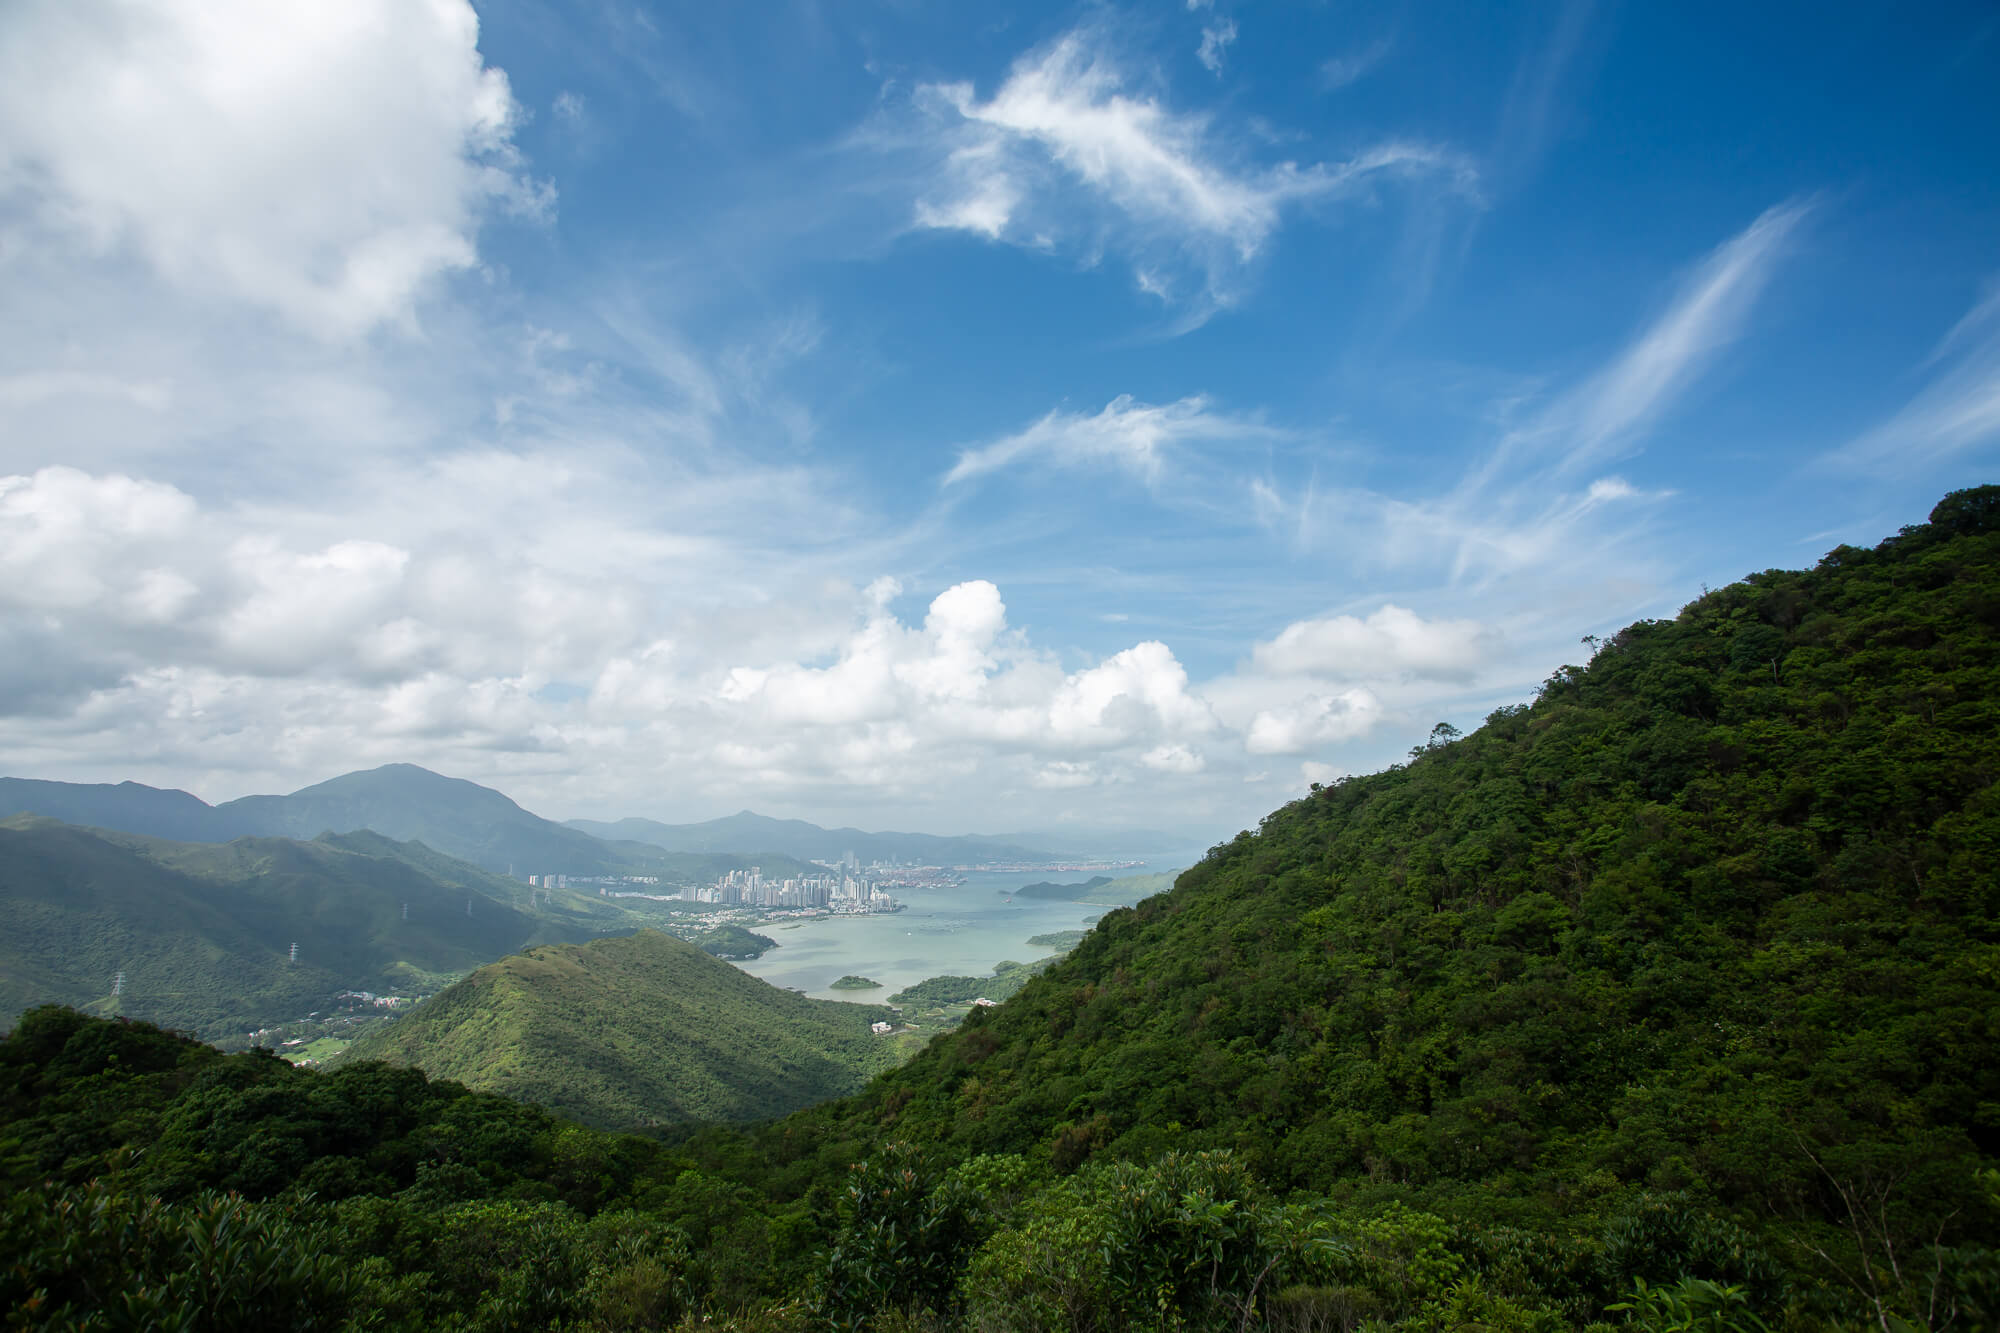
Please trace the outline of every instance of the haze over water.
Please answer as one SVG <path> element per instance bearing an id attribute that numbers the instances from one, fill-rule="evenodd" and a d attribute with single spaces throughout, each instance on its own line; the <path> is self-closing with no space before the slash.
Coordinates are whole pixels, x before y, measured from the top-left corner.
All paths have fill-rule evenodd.
<path id="1" fill-rule="evenodd" d="M 988 975 L 1001 960 L 1034 961 L 1055 951 L 1026 943 L 1031 936 L 1086 927 L 1110 905 L 1012 897 L 1002 891 L 1038 882 L 1075 883 L 1093 878 L 1092 872 L 1025 871 L 967 873 L 964 885 L 946 889 L 897 891 L 907 910 L 893 914 L 821 918 L 757 928 L 781 945 L 755 960 L 741 960 L 736 965 L 774 985 L 799 989 L 817 998 L 876 1003 L 909 985 L 937 975 Z M 1117 878 L 1182 870 L 1200 858 L 1201 850 L 1146 855 L 1144 865 L 1105 873 Z M 837 991 L 830 984 L 847 974 L 866 976 L 883 984 L 881 990 Z"/>

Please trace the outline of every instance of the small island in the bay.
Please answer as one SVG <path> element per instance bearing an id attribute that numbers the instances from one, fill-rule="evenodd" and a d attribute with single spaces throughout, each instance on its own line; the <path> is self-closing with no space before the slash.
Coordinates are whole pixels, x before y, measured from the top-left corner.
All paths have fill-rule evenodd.
<path id="1" fill-rule="evenodd" d="M 1093 876 L 1089 881 L 1068 884 L 1046 881 L 1000 890 L 1001 893 L 1019 897 L 1065 901 L 1082 901 L 1090 894 L 1114 882 L 1109 876 Z"/>
<path id="2" fill-rule="evenodd" d="M 1128 876 L 1115 879 L 1100 874 L 1082 882 L 1066 883 L 1047 881 L 997 890 L 1001 894 L 1012 898 L 1091 904 L 1105 906 L 1126 906 L 1171 888 L 1180 871 Z"/>
<path id="3" fill-rule="evenodd" d="M 774 939 L 733 924 L 725 924 L 694 937 L 691 942 L 713 956 L 729 960 L 752 960 L 778 945 Z"/>
<path id="4" fill-rule="evenodd" d="M 831 984 L 830 989 L 842 990 L 880 989 L 883 984 L 863 976 L 849 974 L 843 976 Z"/>
<path id="5" fill-rule="evenodd" d="M 1030 946 L 1067 951 L 1074 948 L 1088 934 L 1086 930 L 1077 929 L 1053 932 L 1032 936 L 1026 941 Z"/>

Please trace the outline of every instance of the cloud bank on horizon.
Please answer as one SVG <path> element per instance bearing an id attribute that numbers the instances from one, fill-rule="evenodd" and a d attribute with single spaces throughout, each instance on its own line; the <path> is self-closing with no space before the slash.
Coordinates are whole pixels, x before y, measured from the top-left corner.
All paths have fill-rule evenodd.
<path id="1" fill-rule="evenodd" d="M 548 13 L 525 3 L 26 0 L 0 10 L 0 770 L 17 776 L 165 783 L 220 800 L 400 759 L 499 786 L 544 813 L 696 819 L 738 809 L 943 831 L 1131 823 L 1220 836 L 1316 782 L 1390 763 L 1442 719 L 1468 729 L 1578 654 L 1578 637 L 1674 610 L 1699 588 L 1915 522 L 1945 490 L 1992 480 L 2000 421 L 2000 45 L 1978 5 L 1943 6 L 1923 33 L 1861 8 L 1811 31 L 1736 9 L 1490 15 L 1390 6 L 1318 14 L 1212 2 L 1169 11 L 1055 3 L 996 12 L 830 6 L 776 31 L 751 14 L 661 5 Z"/>

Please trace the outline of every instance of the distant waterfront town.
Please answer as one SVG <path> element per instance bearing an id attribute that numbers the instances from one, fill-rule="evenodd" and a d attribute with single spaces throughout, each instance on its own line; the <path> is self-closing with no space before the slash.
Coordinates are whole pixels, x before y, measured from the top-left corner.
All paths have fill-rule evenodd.
<path id="1" fill-rule="evenodd" d="M 768 909 L 817 909 L 837 913 L 887 913 L 901 910 L 903 905 L 886 891 L 889 885 L 933 884 L 935 868 L 890 867 L 876 864 L 864 871 L 853 852 L 848 852 L 839 863 L 814 862 L 828 871 L 822 875 L 765 879 L 760 866 L 729 871 L 709 885 L 689 885 L 658 892 L 659 878 L 642 876 L 586 877 L 559 875 L 528 876 L 530 887 L 561 888 L 596 887 L 601 896 Z M 917 870 L 932 872 L 914 880 L 911 876 Z M 945 882 L 963 882 L 953 877 Z"/>
<path id="2" fill-rule="evenodd" d="M 773 910 L 815 910 L 841 914 L 888 913 L 903 910 L 904 903 L 889 894 L 889 889 L 931 889 L 961 886 L 964 872 L 1041 870 L 1058 873 L 1128 869 L 1146 864 L 1141 861 L 1074 862 L 940 867 L 875 862 L 864 868 L 851 850 L 836 862 L 814 861 L 826 874 L 765 879 L 759 866 L 729 871 L 708 885 L 661 886 L 659 876 L 581 876 L 549 874 L 526 876 L 531 889 L 596 889 L 601 896 Z"/>

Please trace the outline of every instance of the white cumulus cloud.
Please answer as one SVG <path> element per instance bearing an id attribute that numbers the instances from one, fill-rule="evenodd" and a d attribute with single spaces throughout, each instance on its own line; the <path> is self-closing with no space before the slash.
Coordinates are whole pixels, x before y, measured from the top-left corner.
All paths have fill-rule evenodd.
<path id="1" fill-rule="evenodd" d="M 1245 747 L 1252 755 L 1297 754 L 1318 747 L 1363 737 L 1381 721 L 1382 706 L 1374 693 L 1358 686 L 1335 694 L 1310 694 L 1283 708 L 1260 711 L 1251 721 Z"/>
<path id="2" fill-rule="evenodd" d="M 504 73 L 484 65 L 477 47 L 478 19 L 466 0 L 190 0 L 136 6 L 107 0 L 20 0 L 0 12 L 0 198 L 26 211 L 44 239 L 100 251 L 129 250 L 181 288 L 261 305 L 316 335 L 341 339 L 410 315 L 426 283 L 476 262 L 475 237 L 483 217 L 495 206 L 534 214 L 550 207 L 551 194 L 525 177 L 510 138 L 519 114 Z"/>
<path id="3" fill-rule="evenodd" d="M 1289 625 L 1273 639 L 1254 646 L 1253 660 L 1259 669 L 1278 675 L 1308 675 L 1347 679 L 1411 676 L 1436 680 L 1469 681 L 1483 661 L 1491 657 L 1497 646 L 1492 629 L 1470 620 L 1428 620 L 1403 607 L 1387 604 L 1365 618 L 1347 615 L 1297 621 Z"/>

